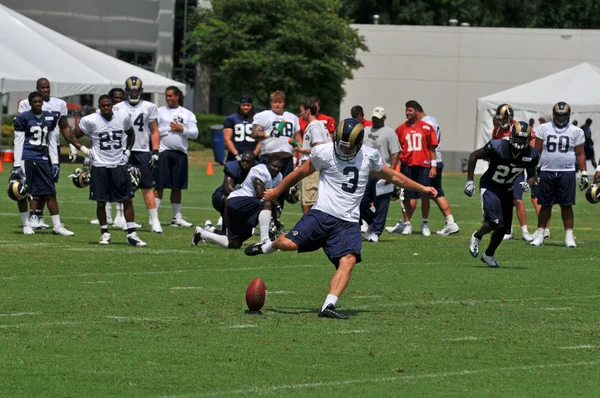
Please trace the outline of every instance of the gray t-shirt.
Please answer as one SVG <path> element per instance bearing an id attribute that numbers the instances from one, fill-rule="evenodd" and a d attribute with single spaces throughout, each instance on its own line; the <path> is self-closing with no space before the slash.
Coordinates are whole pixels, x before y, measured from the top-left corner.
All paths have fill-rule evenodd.
<path id="1" fill-rule="evenodd" d="M 399 153 L 401 149 L 397 136 L 393 129 L 387 126 L 378 129 L 371 126 L 365 128 L 364 145 L 373 148 L 377 149 L 380 153 L 383 161 L 386 166 L 391 166 L 391 159 L 393 154 Z"/>

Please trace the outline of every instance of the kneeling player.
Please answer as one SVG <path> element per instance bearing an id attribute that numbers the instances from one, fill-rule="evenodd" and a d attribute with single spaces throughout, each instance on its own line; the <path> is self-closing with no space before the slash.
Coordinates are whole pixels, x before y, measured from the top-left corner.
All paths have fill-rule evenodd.
<path id="1" fill-rule="evenodd" d="M 280 172 L 282 165 L 282 158 L 276 155 L 271 155 L 267 165 L 260 164 L 253 167 L 239 189 L 231 192 L 226 203 L 227 219 L 227 236 L 221 235 L 208 231 L 196 226 L 192 240 L 192 246 L 196 246 L 200 241 L 206 241 L 217 244 L 225 248 L 239 249 L 246 240 L 251 237 L 253 228 L 259 223 L 260 237 L 261 241 L 268 241 L 271 218 L 276 219 L 276 206 L 273 198 L 267 201 L 262 200 L 265 190 L 274 188 L 281 182 L 282 176 Z"/>

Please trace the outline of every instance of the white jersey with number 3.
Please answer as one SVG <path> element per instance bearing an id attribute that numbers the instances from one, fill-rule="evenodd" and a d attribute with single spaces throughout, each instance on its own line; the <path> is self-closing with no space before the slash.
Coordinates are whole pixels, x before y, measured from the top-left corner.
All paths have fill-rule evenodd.
<path id="1" fill-rule="evenodd" d="M 149 123 L 158 119 L 158 109 L 156 105 L 147 101 L 142 100 L 134 106 L 125 101 L 119 103 L 113 107 L 113 112 L 125 112 L 130 114 L 133 128 L 136 136 L 134 145 L 131 151 L 150 152 L 150 138 L 151 132 L 149 127 Z"/>
<path id="2" fill-rule="evenodd" d="M 311 162 L 320 175 L 318 190 L 319 194 L 318 199 L 313 208 L 343 220 L 354 222 L 358 222 L 360 215 L 359 206 L 365 190 L 369 176 L 372 171 L 380 171 L 383 166 L 383 160 L 378 150 L 363 145 L 355 158 L 350 161 L 341 161 L 334 153 L 334 142 L 313 147 L 310 157 Z"/>
<path id="3" fill-rule="evenodd" d="M 81 119 L 79 123 L 79 127 L 84 134 L 89 137 L 92 143 L 93 162 L 93 166 L 106 167 L 113 167 L 126 164 L 123 154 L 126 148 L 127 136 L 125 132 L 132 127 L 130 114 L 126 113 L 114 113 L 112 118 L 109 122 L 96 112 Z"/>
<path id="4" fill-rule="evenodd" d="M 541 124 L 536 133 L 536 139 L 543 139 L 543 147 L 539 165 L 542 171 L 553 171 L 557 172 L 568 171 L 574 171 L 576 162 L 575 147 L 584 144 L 585 138 L 583 131 L 578 127 L 571 124 L 559 129 L 551 122 Z"/>

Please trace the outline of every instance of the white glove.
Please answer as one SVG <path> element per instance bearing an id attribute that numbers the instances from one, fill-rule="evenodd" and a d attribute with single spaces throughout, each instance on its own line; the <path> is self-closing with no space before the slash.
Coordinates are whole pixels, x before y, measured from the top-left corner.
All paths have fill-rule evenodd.
<path id="1" fill-rule="evenodd" d="M 530 191 L 530 185 L 525 181 L 521 182 L 519 184 L 522 190 L 522 192 L 526 192 Z"/>
<path id="2" fill-rule="evenodd" d="M 77 149 L 74 145 L 70 144 L 69 145 L 70 150 L 69 153 L 69 158 L 72 163 L 76 162 L 77 158 Z"/>
<path id="3" fill-rule="evenodd" d="M 87 157 L 84 157 L 83 165 L 86 167 L 90 167 L 92 166 L 92 162 L 91 158 L 86 156 Z"/>
<path id="4" fill-rule="evenodd" d="M 130 163 L 129 162 L 129 160 L 131 153 L 132 152 L 128 149 L 127 149 L 124 151 L 123 158 L 126 164 Z"/>
<path id="5" fill-rule="evenodd" d="M 464 188 L 464 193 L 471 198 L 475 190 L 475 186 L 473 180 L 467 180 L 467 181 Z"/>
<path id="6" fill-rule="evenodd" d="M 587 175 L 583 171 L 580 179 L 579 186 L 580 191 L 583 191 L 588 188 L 589 184 L 589 179 Z"/>
<path id="7" fill-rule="evenodd" d="M 240 155 L 239 153 L 236 155 L 235 156 L 236 161 L 241 161 L 242 159 L 241 153 Z"/>

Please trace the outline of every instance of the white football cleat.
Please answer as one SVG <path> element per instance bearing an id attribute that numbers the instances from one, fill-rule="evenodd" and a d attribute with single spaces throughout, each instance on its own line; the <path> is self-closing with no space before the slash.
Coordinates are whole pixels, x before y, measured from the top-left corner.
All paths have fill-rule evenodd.
<path id="1" fill-rule="evenodd" d="M 33 215 L 29 217 L 29 226 L 33 229 L 38 229 L 40 228 L 39 224 L 39 220 L 38 216 L 34 215 Z"/>
<path id="2" fill-rule="evenodd" d="M 34 231 L 29 224 L 23 226 L 23 234 L 28 235 L 32 235 L 36 233 Z"/>
<path id="3" fill-rule="evenodd" d="M 403 235 L 411 235 L 412 233 L 412 225 L 409 223 L 405 223 L 404 227 L 401 233 Z"/>
<path id="4" fill-rule="evenodd" d="M 533 239 L 530 243 L 530 245 L 535 246 L 543 246 L 544 244 L 544 238 L 543 234 L 541 234 L 536 230 L 533 235 Z"/>
<path id="5" fill-rule="evenodd" d="M 103 233 L 102 232 L 101 239 L 99 242 L 100 245 L 109 245 L 110 243 L 111 237 L 110 233 Z"/>
<path id="6" fill-rule="evenodd" d="M 74 232 L 67 230 L 64 226 L 64 224 L 59 224 L 61 225 L 55 226 L 53 228 L 53 234 L 65 236 L 73 236 L 74 234 Z"/>
<path id="7" fill-rule="evenodd" d="M 550 231 L 549 229 L 545 229 L 544 231 L 543 238 L 545 239 L 549 239 L 550 237 Z"/>
<path id="8" fill-rule="evenodd" d="M 475 232 L 471 235 L 469 251 L 470 251 L 471 256 L 475 258 L 478 256 L 479 250 L 479 246 L 481 241 L 482 240 L 475 237 Z"/>
<path id="9" fill-rule="evenodd" d="M 428 223 L 422 223 L 421 226 L 422 235 L 427 237 L 430 236 L 431 236 L 431 231 L 429 227 Z"/>
<path id="10" fill-rule="evenodd" d="M 522 235 L 522 240 L 529 242 L 533 241 L 533 236 L 528 232 L 523 232 Z"/>
<path id="11" fill-rule="evenodd" d="M 127 223 L 124 217 L 116 217 L 112 225 L 113 225 L 113 227 L 124 229 L 127 229 Z"/>
<path id="12" fill-rule="evenodd" d="M 152 233 L 161 234 L 164 232 L 160 223 L 159 221 L 152 223 L 151 221 L 150 223 L 151 231 Z"/>
<path id="13" fill-rule="evenodd" d="M 191 227 L 194 225 L 193 224 L 188 222 L 181 217 L 183 216 L 172 217 L 171 226 L 174 227 Z"/>
<path id="14" fill-rule="evenodd" d="M 503 238 L 503 240 L 513 240 L 514 238 L 514 234 L 512 232 L 509 234 L 505 234 Z"/>
<path id="15" fill-rule="evenodd" d="M 205 240 L 203 240 L 201 235 L 204 230 L 202 227 L 198 226 L 194 229 L 194 232 L 192 237 L 191 246 L 194 247 L 198 245 L 198 243 L 203 242 L 205 242 Z"/>
<path id="16" fill-rule="evenodd" d="M 453 222 L 451 223 L 446 223 L 445 227 L 441 230 L 436 232 L 437 235 L 450 235 L 455 234 L 459 232 L 459 228 L 457 224 L 458 223 Z"/>
<path id="17" fill-rule="evenodd" d="M 210 220 L 206 220 L 204 225 L 204 229 L 209 232 L 214 232 L 216 228 L 215 228 L 213 224 Z"/>
<path id="18" fill-rule="evenodd" d="M 136 232 L 127 235 L 127 244 L 131 246 L 144 247 L 147 245 L 146 242 L 142 241 L 138 236 Z"/>
<path id="19" fill-rule="evenodd" d="M 574 248 L 577 246 L 575 242 L 574 236 L 566 236 L 565 241 L 565 247 L 570 248 Z"/>
<path id="20" fill-rule="evenodd" d="M 371 234 L 365 234 L 365 239 L 369 242 L 377 243 L 379 240 L 379 239 L 378 235 L 374 233 L 369 233 Z"/>
<path id="21" fill-rule="evenodd" d="M 368 232 L 369 226 L 366 222 L 367 221 L 362 220 L 361 228 L 361 232 L 364 233 Z"/>
<path id="22" fill-rule="evenodd" d="M 223 217 L 219 217 L 217 224 L 217 228 L 221 229 L 223 225 Z"/>
<path id="23" fill-rule="evenodd" d="M 398 222 L 397 224 L 392 227 L 386 227 L 386 231 L 390 233 L 398 233 L 398 234 L 402 233 L 405 227 L 405 223 L 403 222 Z"/>
<path id="24" fill-rule="evenodd" d="M 484 253 L 481 258 L 481 261 L 485 263 L 490 267 L 492 268 L 496 268 L 500 267 L 500 266 L 495 256 L 488 256 Z"/>
<path id="25" fill-rule="evenodd" d="M 49 225 L 44 222 L 43 217 L 39 217 L 38 220 L 38 224 L 37 228 L 40 229 L 49 229 L 50 227 Z"/>

